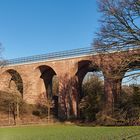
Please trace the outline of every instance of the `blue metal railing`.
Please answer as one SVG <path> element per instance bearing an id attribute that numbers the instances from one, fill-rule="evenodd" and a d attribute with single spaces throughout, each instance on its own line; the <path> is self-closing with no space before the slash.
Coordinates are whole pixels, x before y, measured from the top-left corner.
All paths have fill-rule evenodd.
<path id="1" fill-rule="evenodd" d="M 6 64 L 9 65 L 19 64 L 26 63 L 45 61 L 46 59 L 46 61 L 56 59 L 60 59 L 72 57 L 76 57 L 84 55 L 94 55 L 98 53 L 110 52 L 117 51 L 125 51 L 131 49 L 140 49 L 140 47 L 128 47 L 120 49 L 114 47 L 114 48 L 104 50 L 102 49 L 95 49 L 92 47 L 88 47 L 86 48 L 82 48 L 76 49 L 65 51 L 51 53 L 38 55 L 31 56 L 18 58 L 6 60 Z"/>

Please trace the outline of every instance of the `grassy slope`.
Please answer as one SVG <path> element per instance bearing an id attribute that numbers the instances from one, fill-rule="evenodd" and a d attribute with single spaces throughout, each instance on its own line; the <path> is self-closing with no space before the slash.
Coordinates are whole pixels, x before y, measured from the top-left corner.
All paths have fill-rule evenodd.
<path id="1" fill-rule="evenodd" d="M 35 126 L 8 128 L 0 128 L 0 140 L 126 140 L 124 139 L 140 140 L 140 127 L 88 127 L 72 126 L 56 125 L 54 126 Z"/>

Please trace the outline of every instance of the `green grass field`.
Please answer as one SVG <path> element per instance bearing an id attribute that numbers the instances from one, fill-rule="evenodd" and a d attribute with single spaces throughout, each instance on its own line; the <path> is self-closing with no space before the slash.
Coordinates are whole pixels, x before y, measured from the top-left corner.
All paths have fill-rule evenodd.
<path id="1" fill-rule="evenodd" d="M 140 140 L 140 127 L 85 127 L 77 126 L 71 125 L 73 126 L 65 125 L 56 125 L 52 126 L 26 126 L 10 128 L 0 128 L 0 140 Z"/>

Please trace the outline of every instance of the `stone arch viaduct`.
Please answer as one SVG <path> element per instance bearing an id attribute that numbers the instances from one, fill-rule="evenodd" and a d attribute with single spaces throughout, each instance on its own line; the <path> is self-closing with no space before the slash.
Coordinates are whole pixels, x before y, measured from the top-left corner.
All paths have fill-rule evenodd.
<path id="1" fill-rule="evenodd" d="M 140 67 L 140 52 L 139 48 L 134 49 L 130 48 L 125 50 L 120 51 L 116 51 L 102 52 L 103 53 L 96 52 L 91 48 L 83 48 L 74 50 L 55 53 L 25 57 L 14 59 L 8 60 L 5 66 L 1 68 L 0 75 L 0 90 L 5 90 L 15 85 L 17 89 L 21 94 L 26 102 L 31 104 L 35 104 L 40 94 L 46 93 L 49 86 L 52 82 L 53 77 L 57 76 L 59 83 L 58 93 L 53 97 L 55 101 L 58 105 L 57 113 L 60 118 L 65 118 L 71 113 L 74 117 L 78 117 L 78 104 L 79 100 L 82 96 L 81 91 L 81 87 L 82 81 L 87 72 L 96 71 L 102 71 L 104 78 L 104 93 L 106 98 L 106 102 L 105 107 L 107 110 L 111 111 L 113 105 L 120 93 L 121 87 L 121 82 L 124 75 L 129 69 L 134 69 Z M 70 93 L 69 100 L 68 99 L 68 93 Z M 68 104 L 70 100 L 71 104 Z M 71 108 L 71 111 L 68 110 Z"/>

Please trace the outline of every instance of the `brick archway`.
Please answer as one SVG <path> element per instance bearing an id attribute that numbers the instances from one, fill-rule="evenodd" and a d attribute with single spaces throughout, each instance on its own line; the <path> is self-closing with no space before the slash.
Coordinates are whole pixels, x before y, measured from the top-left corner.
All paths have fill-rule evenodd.
<path id="1" fill-rule="evenodd" d="M 38 72 L 38 78 L 36 79 L 38 79 L 37 83 L 38 89 L 39 94 L 37 95 L 43 94 L 47 97 L 45 98 L 52 101 L 54 105 L 52 109 L 53 116 L 54 114 L 56 118 L 57 116 L 58 118 L 58 85 L 59 87 L 58 83 L 58 79 L 57 74 L 52 67 L 51 67 L 47 65 L 42 65 L 38 66 L 35 70 L 37 74 Z"/>
<path id="2" fill-rule="evenodd" d="M 19 92 L 23 98 L 23 81 L 21 76 L 18 71 L 13 69 L 9 69 L 5 71 L 1 74 L 1 80 L 2 78 L 1 82 L 2 90 L 6 90 L 4 91 L 9 90 L 15 92 Z"/>
<path id="3" fill-rule="evenodd" d="M 83 61 L 79 61 L 78 64 L 78 69 L 75 75 L 77 77 L 78 81 L 79 89 L 78 88 L 79 94 L 79 96 L 82 97 L 83 96 L 82 93 L 82 83 L 85 76 L 88 72 L 96 72 L 101 71 L 99 67 L 90 60 L 81 60 Z"/>

